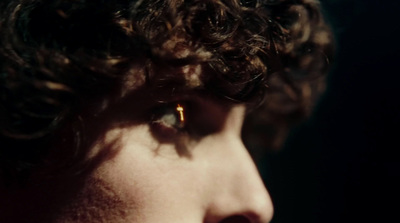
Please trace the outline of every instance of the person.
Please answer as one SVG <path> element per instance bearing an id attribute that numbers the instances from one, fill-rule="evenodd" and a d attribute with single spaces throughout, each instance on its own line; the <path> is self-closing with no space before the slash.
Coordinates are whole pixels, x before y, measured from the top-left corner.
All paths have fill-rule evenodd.
<path id="1" fill-rule="evenodd" d="M 0 76 L 1 80 L 0 129 L 0 222 L 194 222 L 220 223 L 241 222 L 263 223 L 271 221 L 273 210 L 272 202 L 254 163 L 242 140 L 242 136 L 251 135 L 251 125 L 265 123 L 278 133 L 291 122 L 307 114 L 323 82 L 321 77 L 329 64 L 332 38 L 316 0 L 206 0 L 202 1 L 168 0 L 8 0 L 0 2 Z M 262 137 L 261 144 L 267 141 L 273 146 L 278 145 Z M 249 120 L 250 127 L 243 127 L 244 120 Z"/>

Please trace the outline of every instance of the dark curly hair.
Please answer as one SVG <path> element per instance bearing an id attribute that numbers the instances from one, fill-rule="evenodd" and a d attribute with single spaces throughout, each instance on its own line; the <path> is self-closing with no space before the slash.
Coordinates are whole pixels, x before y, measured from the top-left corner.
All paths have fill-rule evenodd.
<path id="1" fill-rule="evenodd" d="M 70 149 L 74 153 L 85 150 L 85 115 L 94 111 L 98 113 L 113 105 L 113 98 L 144 87 L 156 88 L 174 83 L 186 89 L 202 89 L 218 97 L 241 103 L 255 103 L 261 105 L 249 122 L 255 124 L 266 123 L 279 133 L 287 124 L 307 114 L 316 95 L 322 86 L 321 74 L 325 73 L 332 52 L 331 33 L 322 18 L 317 0 L 91 0 L 7 0 L 0 3 L 0 166 L 0 178 L 11 178 L 28 174 L 34 166 L 42 162 L 50 150 Z M 203 72 L 197 79 L 183 73 L 172 76 L 157 71 L 159 67 L 181 69 L 191 65 L 201 65 Z M 141 73 L 134 73 L 138 66 L 145 71 Z"/>

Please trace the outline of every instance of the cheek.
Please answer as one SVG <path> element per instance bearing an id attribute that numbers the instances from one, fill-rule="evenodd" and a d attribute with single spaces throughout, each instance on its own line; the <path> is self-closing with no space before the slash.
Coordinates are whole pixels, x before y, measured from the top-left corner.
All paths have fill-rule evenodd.
<path id="1" fill-rule="evenodd" d="M 106 183 L 111 190 L 118 194 L 119 198 L 125 205 L 125 210 L 119 210 L 122 212 L 127 212 L 131 218 L 139 219 L 134 222 L 144 222 L 143 219 L 163 222 L 162 219 L 154 219 L 159 216 L 169 217 L 171 210 L 180 207 L 175 213 L 183 212 L 192 205 L 198 202 L 192 194 L 185 194 L 186 191 L 200 191 L 201 185 L 196 178 L 200 175 L 195 173 L 197 169 L 189 159 L 180 157 L 174 145 L 170 144 L 160 144 L 150 136 L 151 134 L 146 126 L 138 126 L 118 131 L 112 130 L 107 137 L 115 141 L 113 138 L 118 137 L 118 153 L 114 156 L 99 166 L 94 173 L 93 177 Z M 188 203 L 182 207 L 182 201 Z"/>
<path id="2" fill-rule="evenodd" d="M 124 202 L 128 208 L 141 209 L 147 199 L 149 187 L 151 184 L 151 176 L 154 176 L 149 165 L 149 157 L 151 156 L 151 152 L 155 146 L 155 143 L 149 138 L 146 127 L 139 127 L 127 129 L 113 129 L 106 133 L 104 139 L 99 141 L 94 147 L 92 155 L 95 156 L 104 149 L 109 147 L 103 145 L 108 145 L 110 141 L 114 144 L 112 149 L 118 152 L 99 165 L 97 169 L 93 173 L 92 177 L 97 180 L 103 182 L 113 191 L 118 194 L 120 200 Z M 136 211 L 135 215 L 141 213 L 140 211 Z M 128 210 L 131 212 L 134 210 Z"/>

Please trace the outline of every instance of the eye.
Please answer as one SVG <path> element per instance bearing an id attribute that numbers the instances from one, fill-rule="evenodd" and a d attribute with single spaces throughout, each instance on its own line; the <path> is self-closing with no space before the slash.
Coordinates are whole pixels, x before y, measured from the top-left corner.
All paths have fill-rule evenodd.
<path id="1" fill-rule="evenodd" d="M 163 105 L 153 110 L 151 118 L 150 123 L 151 128 L 156 137 L 160 139 L 170 139 L 177 135 L 177 134 L 185 132 L 186 129 L 187 109 L 184 103 L 171 103 L 169 104 Z"/>
<path id="2" fill-rule="evenodd" d="M 221 131 L 226 119 L 230 107 L 225 105 L 221 105 L 220 101 L 200 98 L 196 98 L 194 99 L 189 99 L 185 101 L 166 103 L 155 106 L 155 108 L 150 110 L 149 126 L 154 137 L 161 142 L 170 143 L 176 140 L 185 138 L 188 139 L 197 140 L 208 135 Z"/>

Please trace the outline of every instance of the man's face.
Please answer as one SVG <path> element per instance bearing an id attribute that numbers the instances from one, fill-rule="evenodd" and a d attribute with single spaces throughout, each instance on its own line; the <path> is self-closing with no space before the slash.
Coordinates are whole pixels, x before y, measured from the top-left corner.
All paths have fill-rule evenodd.
<path id="1" fill-rule="evenodd" d="M 161 85 L 156 84 L 142 88 L 136 88 L 137 76 L 144 72 L 140 69 L 135 69 L 132 83 L 127 79 L 115 98 L 109 100 L 107 106 L 96 115 L 97 108 L 91 108 L 94 112 L 86 112 L 83 118 L 85 131 L 93 138 L 83 160 L 89 164 L 85 167 L 77 163 L 73 165 L 86 170 L 76 176 L 72 176 L 67 172 L 68 177 L 58 176 L 58 180 L 40 181 L 31 189 L 10 197 L 9 209 L 13 211 L 11 219 L 17 216 L 23 218 L 23 222 L 30 221 L 30 216 L 34 216 L 42 222 L 65 222 L 81 223 L 85 222 L 142 223 L 200 223 L 239 222 L 263 223 L 271 221 L 273 209 L 269 195 L 249 154 L 241 141 L 241 131 L 246 109 L 245 104 L 237 104 L 220 99 L 200 90 L 184 90 L 180 81 L 165 82 Z M 161 70 L 157 72 L 168 76 L 182 76 L 189 82 L 189 87 L 201 85 L 198 77 L 201 73 L 201 68 L 192 69 L 185 67 L 180 70 Z M 60 148 L 54 148 L 53 152 L 60 158 Z M 18 215 L 19 210 L 30 214 Z"/>
<path id="2" fill-rule="evenodd" d="M 108 129 L 102 138 L 95 143 L 91 149 L 91 156 L 95 157 L 100 151 L 111 148 L 118 151 L 104 161 L 86 178 L 86 182 L 78 196 L 64 208 L 60 215 L 61 222 L 120 222 L 145 223 L 168 222 L 180 223 L 249 222 L 269 222 L 272 216 L 273 208 L 268 194 L 253 162 L 241 140 L 241 130 L 245 112 L 245 105 L 223 103 L 210 98 L 193 96 L 183 99 L 162 104 L 150 109 L 144 106 L 143 110 L 131 115 L 141 117 L 140 113 L 148 113 L 149 121 L 112 127 Z"/>

